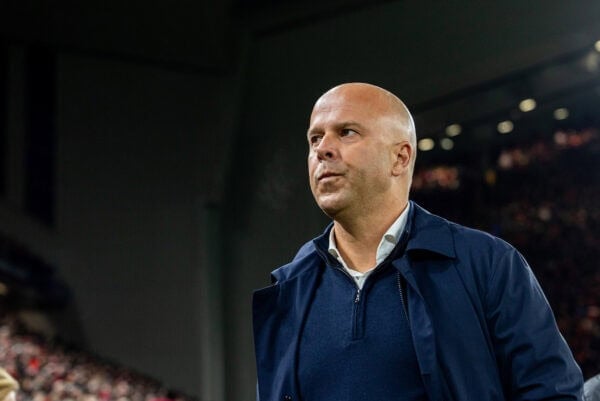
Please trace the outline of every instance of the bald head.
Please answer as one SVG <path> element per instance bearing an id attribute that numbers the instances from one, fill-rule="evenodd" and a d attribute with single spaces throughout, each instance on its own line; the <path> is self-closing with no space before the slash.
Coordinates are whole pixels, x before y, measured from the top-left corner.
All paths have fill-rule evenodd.
<path id="1" fill-rule="evenodd" d="M 346 102 L 350 99 L 359 103 L 371 113 L 377 113 L 379 118 L 387 120 L 391 125 L 390 133 L 394 136 L 393 140 L 406 140 L 411 144 L 413 151 L 413 156 L 411 162 L 411 172 L 413 171 L 415 162 L 417 145 L 415 124 L 412 116 L 406 105 L 395 95 L 387 90 L 373 84 L 357 82 L 345 83 L 334 87 L 323 94 L 317 101 L 314 106 L 312 115 L 323 107 L 330 107 L 331 100 L 335 98 L 337 102 Z"/>

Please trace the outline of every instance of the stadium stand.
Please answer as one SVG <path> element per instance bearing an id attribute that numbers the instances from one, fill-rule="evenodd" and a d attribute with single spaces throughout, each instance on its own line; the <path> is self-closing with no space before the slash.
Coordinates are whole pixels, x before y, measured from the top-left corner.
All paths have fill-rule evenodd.
<path id="1" fill-rule="evenodd" d="M 17 401 L 40 401 L 69 400 L 96 401 L 189 401 L 193 399 L 168 390 L 158 381 L 83 351 L 55 342 L 50 342 L 39 334 L 27 332 L 15 316 L 6 312 L 0 321 L 0 363 L 20 384 Z"/>

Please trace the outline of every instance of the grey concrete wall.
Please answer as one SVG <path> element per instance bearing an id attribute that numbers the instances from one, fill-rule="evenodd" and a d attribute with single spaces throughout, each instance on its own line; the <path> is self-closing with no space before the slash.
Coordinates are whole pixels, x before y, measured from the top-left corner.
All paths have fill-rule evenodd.
<path id="1" fill-rule="evenodd" d="M 200 396 L 203 390 L 203 348 L 209 349 L 205 339 L 213 317 L 205 307 L 211 282 L 207 240 L 212 231 L 206 206 L 217 196 L 220 173 L 223 169 L 223 151 L 227 144 L 229 125 L 225 120 L 222 98 L 233 100 L 235 86 L 223 84 L 221 78 L 165 71 L 159 68 L 91 58 L 64 55 L 59 58 L 57 129 L 59 134 L 57 234 L 61 242 L 60 272 L 74 290 L 75 300 L 87 344 L 93 351 L 163 380 L 172 386 Z"/>

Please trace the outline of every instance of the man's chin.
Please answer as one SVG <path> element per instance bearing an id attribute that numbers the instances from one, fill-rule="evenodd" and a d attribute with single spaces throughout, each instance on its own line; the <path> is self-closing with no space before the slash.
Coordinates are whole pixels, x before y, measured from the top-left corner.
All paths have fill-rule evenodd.
<path id="1" fill-rule="evenodd" d="M 319 206 L 324 213 L 328 216 L 333 219 L 343 210 L 343 206 L 341 202 L 337 201 L 327 200 L 329 201 L 322 201 L 318 203 Z"/>

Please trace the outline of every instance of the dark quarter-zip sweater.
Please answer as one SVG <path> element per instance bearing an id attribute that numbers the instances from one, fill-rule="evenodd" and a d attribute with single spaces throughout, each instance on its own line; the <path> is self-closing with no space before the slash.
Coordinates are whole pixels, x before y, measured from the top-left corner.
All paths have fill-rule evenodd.
<path id="1" fill-rule="evenodd" d="M 321 251 L 327 265 L 323 270 L 301 336 L 298 358 L 298 379 L 302 401 L 427 401 L 413 345 L 408 319 L 401 296 L 400 280 L 397 270 L 386 259 L 366 280 L 361 291 L 339 264 Z"/>

